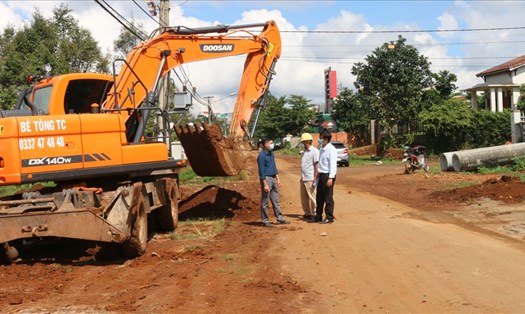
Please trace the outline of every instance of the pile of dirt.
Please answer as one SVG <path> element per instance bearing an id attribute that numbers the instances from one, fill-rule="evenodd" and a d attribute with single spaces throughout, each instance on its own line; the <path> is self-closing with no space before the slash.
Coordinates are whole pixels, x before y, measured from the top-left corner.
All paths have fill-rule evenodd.
<path id="1" fill-rule="evenodd" d="M 237 190 L 230 189 L 213 185 L 207 186 L 191 195 L 186 199 L 180 202 L 179 206 L 179 218 L 183 220 L 187 219 L 207 217 L 226 218 L 231 218 L 235 216 L 235 211 L 244 210 L 251 211 L 254 204 L 251 199 L 238 192 L 238 183 L 231 187 L 237 189 Z"/>
<path id="2" fill-rule="evenodd" d="M 394 160 L 401 160 L 403 159 L 403 155 L 405 151 L 402 149 L 389 149 L 385 151 L 383 155 L 383 158 Z"/>
<path id="3" fill-rule="evenodd" d="M 501 202 L 507 204 L 516 204 L 522 202 L 525 196 L 525 182 L 520 181 L 519 177 L 503 176 L 500 178 L 491 178 L 480 184 L 459 188 L 435 192 L 430 194 L 431 198 L 436 201 L 440 201 L 455 202 L 459 204 L 465 204 L 477 199 L 486 198 Z"/>

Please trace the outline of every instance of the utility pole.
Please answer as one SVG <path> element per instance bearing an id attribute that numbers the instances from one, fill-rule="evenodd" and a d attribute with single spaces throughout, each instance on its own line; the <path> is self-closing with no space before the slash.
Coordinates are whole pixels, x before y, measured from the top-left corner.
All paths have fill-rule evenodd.
<path id="1" fill-rule="evenodd" d="M 213 96 L 206 96 L 202 98 L 208 99 L 207 100 L 208 114 L 208 124 L 211 124 L 212 114 L 212 109 L 211 105 L 212 101 L 211 100 L 215 97 Z"/>
<path id="2" fill-rule="evenodd" d="M 168 108 L 168 98 L 169 92 L 168 87 L 169 75 L 169 71 L 168 74 L 161 79 L 159 83 L 159 108 L 161 112 L 162 112 Z M 169 0 L 160 0 L 159 11 L 159 23 L 161 27 L 169 27 Z M 163 136 L 169 136 L 169 132 L 164 129 L 165 125 L 165 122 L 162 115 L 157 115 L 157 125 L 160 129 L 160 133 Z M 169 142 L 169 139 L 163 139 L 168 142 Z"/>

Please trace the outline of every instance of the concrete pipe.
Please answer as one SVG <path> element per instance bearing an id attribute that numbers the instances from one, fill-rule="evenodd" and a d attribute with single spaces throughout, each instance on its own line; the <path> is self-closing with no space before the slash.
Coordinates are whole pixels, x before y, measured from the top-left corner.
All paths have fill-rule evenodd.
<path id="1" fill-rule="evenodd" d="M 483 165 L 502 165 L 511 163 L 516 157 L 525 156 L 525 143 L 518 143 L 516 144 L 512 144 L 468 150 L 455 152 L 452 157 L 452 163 L 453 167 L 456 172 L 474 170 Z"/>
<path id="2" fill-rule="evenodd" d="M 470 153 L 475 152 L 482 151 L 492 148 L 490 147 L 485 147 L 483 148 L 479 148 L 467 150 L 460 151 L 456 151 L 448 152 L 440 154 L 439 159 L 440 164 L 442 171 L 452 171 L 454 170 L 453 163 L 452 159 L 454 154 L 463 154 L 463 152 L 468 152 Z"/>
<path id="3" fill-rule="evenodd" d="M 441 153 L 439 156 L 439 160 L 440 166 L 442 171 L 450 171 L 454 170 L 452 162 L 452 157 L 455 152 L 447 152 L 445 153 Z"/>

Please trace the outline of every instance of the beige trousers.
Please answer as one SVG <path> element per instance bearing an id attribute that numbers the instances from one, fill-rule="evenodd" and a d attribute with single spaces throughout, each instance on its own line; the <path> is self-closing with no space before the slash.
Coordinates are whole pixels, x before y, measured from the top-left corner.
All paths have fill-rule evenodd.
<path id="1" fill-rule="evenodd" d="M 313 185 L 313 181 L 306 181 L 300 180 L 300 192 L 302 207 L 305 215 L 312 215 L 312 216 L 316 215 L 316 189 Z"/>

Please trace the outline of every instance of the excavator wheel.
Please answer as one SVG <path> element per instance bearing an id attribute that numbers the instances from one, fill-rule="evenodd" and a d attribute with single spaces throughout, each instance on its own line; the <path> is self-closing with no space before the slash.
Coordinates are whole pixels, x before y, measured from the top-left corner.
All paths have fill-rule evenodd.
<path id="1" fill-rule="evenodd" d="M 133 258 L 138 257 L 144 254 L 146 250 L 148 237 L 148 232 L 147 205 L 144 199 L 142 184 L 140 183 L 135 183 L 133 204 L 130 209 L 132 212 L 132 221 L 130 238 L 122 244 L 123 254 L 125 258 Z"/>
<path id="2" fill-rule="evenodd" d="M 219 124 L 196 123 L 192 125 L 175 126 L 176 133 L 184 149 L 185 153 L 192 168 L 195 173 L 200 176 L 235 176 L 243 169 L 248 155 L 251 150 L 251 144 L 247 141 L 243 141 L 242 138 L 228 137 L 223 136 L 222 130 Z"/>
<path id="3" fill-rule="evenodd" d="M 178 187 L 176 181 L 170 178 L 165 180 L 166 184 L 165 189 L 165 198 L 166 202 L 164 206 L 156 210 L 157 214 L 158 222 L 158 227 L 160 231 L 166 232 L 170 232 L 175 230 L 178 223 Z"/>

